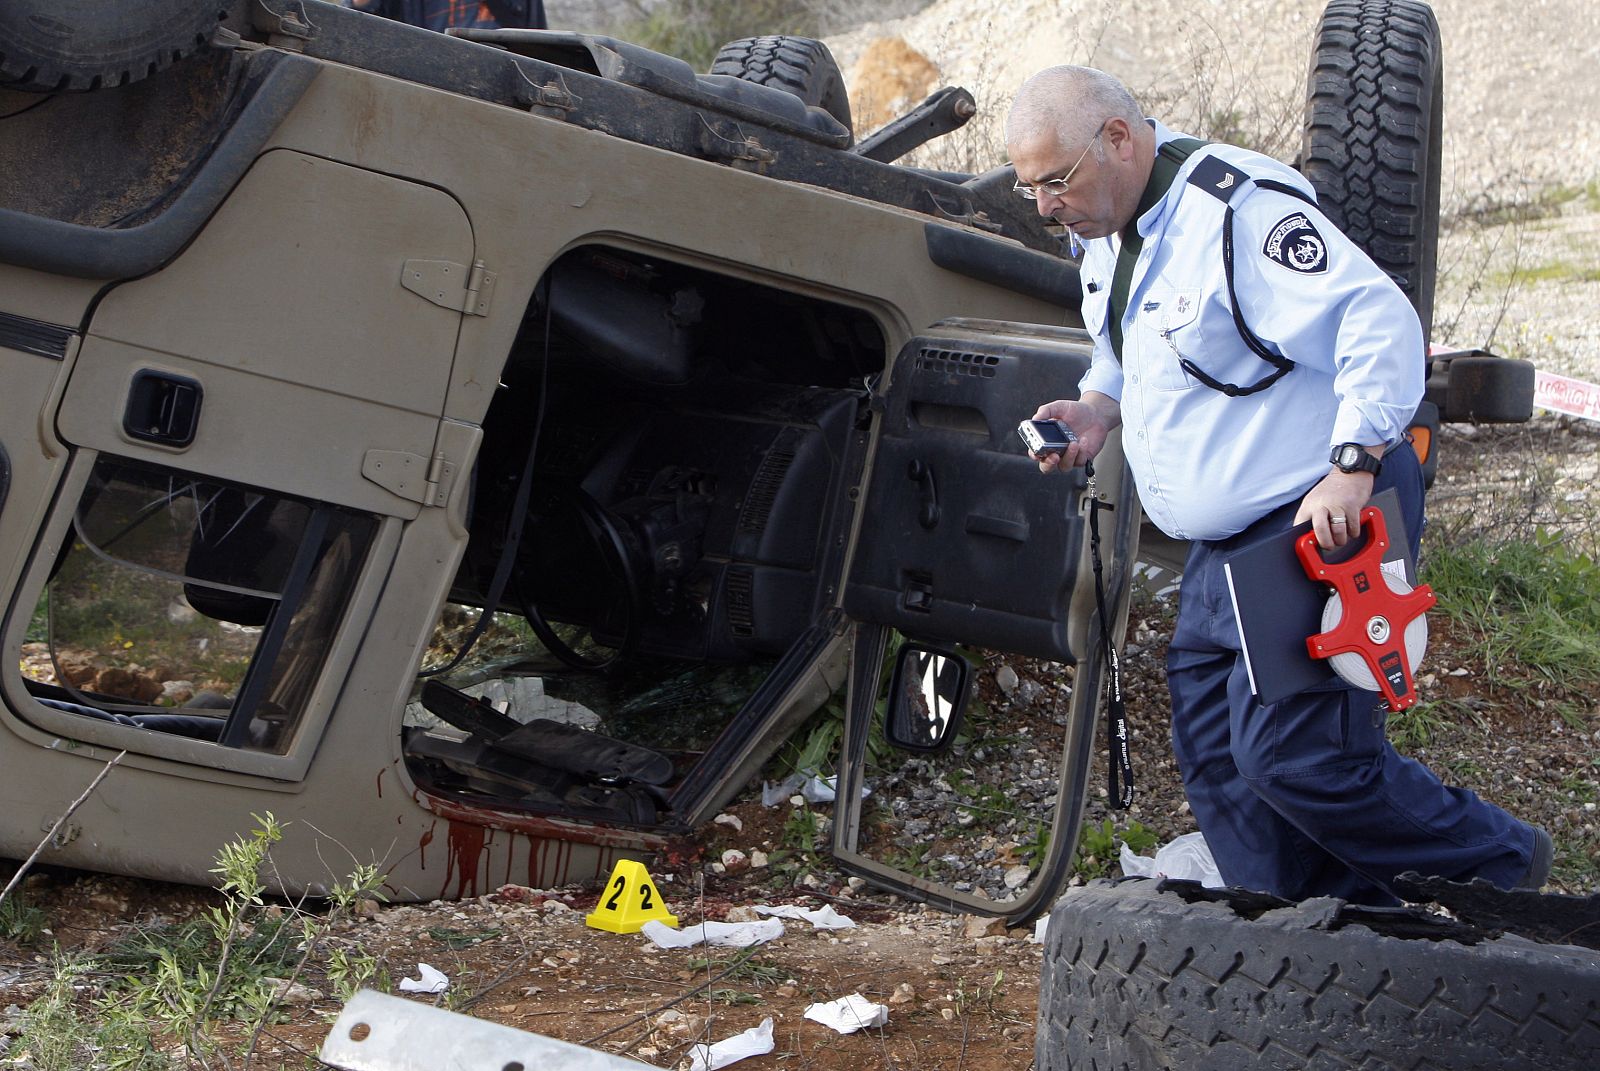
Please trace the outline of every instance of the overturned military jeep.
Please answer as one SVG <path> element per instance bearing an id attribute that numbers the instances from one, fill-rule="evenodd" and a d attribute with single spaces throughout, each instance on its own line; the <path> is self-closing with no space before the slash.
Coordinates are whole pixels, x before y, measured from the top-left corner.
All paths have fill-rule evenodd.
<path id="1" fill-rule="evenodd" d="M 301 826 L 279 849 L 273 880 L 288 892 L 324 890 L 355 858 L 382 863 L 395 899 L 455 897 L 604 876 L 617 858 L 662 854 L 749 785 L 793 731 L 827 703 L 843 712 L 832 850 L 843 867 L 909 896 L 1020 921 L 1043 910 L 1066 875 L 1087 791 L 1106 636 L 1119 641 L 1139 539 L 1138 507 L 1114 441 L 1098 465 L 1106 611 L 1096 614 L 1088 484 L 1079 476 L 1041 481 L 1013 431 L 1040 400 L 1069 394 L 1089 359 L 1074 266 L 1000 169 L 973 177 L 892 162 L 971 115 L 971 97 L 949 89 L 887 128 L 857 141 L 836 67 L 820 44 L 786 37 L 734 42 L 711 74 L 602 36 L 525 30 L 440 36 L 311 0 L 153 0 L 133 6 L 16 2 L 0 14 L 0 454 L 0 582 L 6 595 L 0 713 L 0 854 L 24 857 L 109 761 L 117 764 L 54 835 L 49 861 L 179 881 L 206 882 L 214 851 L 265 809 Z M 1031 874 L 1003 903 L 938 876 L 938 851 L 908 851 L 897 794 L 975 760 L 948 745 L 970 684 L 960 643 L 1071 666 L 1053 733 L 1035 742 L 1050 788 L 989 852 L 1024 860 Z M 1342 188 L 1359 164 L 1317 155 L 1340 136 L 1331 111 L 1311 117 L 1306 162 L 1350 227 L 1380 212 L 1375 246 L 1426 307 L 1437 215 L 1437 84 L 1422 99 L 1400 206 Z M 873 773 L 903 760 L 919 777 Z"/>

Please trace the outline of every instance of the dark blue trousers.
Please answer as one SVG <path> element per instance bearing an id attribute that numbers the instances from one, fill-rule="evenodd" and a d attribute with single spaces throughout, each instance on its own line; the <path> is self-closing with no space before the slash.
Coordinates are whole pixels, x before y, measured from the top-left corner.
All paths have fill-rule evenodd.
<path id="1" fill-rule="evenodd" d="M 1188 799 L 1226 883 L 1294 899 L 1327 895 L 1367 904 L 1394 904 L 1390 881 L 1409 870 L 1462 882 L 1480 876 L 1505 889 L 1514 886 L 1528 871 L 1533 848 L 1532 828 L 1466 790 L 1446 786 L 1428 767 L 1399 755 L 1385 737 L 1386 707 L 1376 692 L 1355 689 L 1337 680 L 1268 706 L 1258 703 L 1251 692 L 1222 563 L 1233 550 L 1274 531 L 1291 528 L 1298 501 L 1287 504 L 1230 539 L 1192 544 L 1182 579 L 1179 617 L 1168 655 L 1173 741 Z M 1396 487 L 1414 556 L 1423 524 L 1421 467 L 1409 444 L 1387 452 L 1373 491 Z"/>

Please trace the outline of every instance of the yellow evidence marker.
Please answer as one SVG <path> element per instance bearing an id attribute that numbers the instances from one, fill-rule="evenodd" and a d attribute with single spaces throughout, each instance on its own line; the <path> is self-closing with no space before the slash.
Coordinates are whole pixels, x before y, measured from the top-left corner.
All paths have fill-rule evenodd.
<path id="1" fill-rule="evenodd" d="M 646 921 L 656 920 L 675 928 L 679 920 L 667 911 L 663 898 L 643 865 L 633 860 L 621 860 L 616 864 L 594 911 L 587 915 L 585 921 L 588 926 L 610 932 L 622 934 L 639 932 Z"/>

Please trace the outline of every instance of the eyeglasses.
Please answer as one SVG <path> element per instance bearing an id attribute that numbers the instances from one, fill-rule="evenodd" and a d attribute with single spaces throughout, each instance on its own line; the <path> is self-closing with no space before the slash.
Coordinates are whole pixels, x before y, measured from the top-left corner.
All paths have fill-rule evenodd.
<path id="1" fill-rule="evenodd" d="M 1070 179 L 1087 156 L 1089 151 L 1102 136 L 1107 121 L 1101 124 L 1076 162 L 1063 176 L 1033 184 L 1023 182 L 1019 179 L 1014 185 L 1014 190 L 1023 197 L 1029 200 L 1037 200 L 1041 193 L 1063 198 L 1068 192 Z"/>

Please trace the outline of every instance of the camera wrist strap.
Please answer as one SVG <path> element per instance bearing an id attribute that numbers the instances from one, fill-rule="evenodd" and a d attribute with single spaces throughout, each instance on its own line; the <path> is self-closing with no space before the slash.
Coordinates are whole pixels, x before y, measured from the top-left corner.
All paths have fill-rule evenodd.
<path id="1" fill-rule="evenodd" d="M 1109 675 L 1109 693 L 1107 705 L 1108 772 L 1110 804 L 1113 809 L 1127 809 L 1131 804 L 1134 792 L 1128 724 L 1122 692 L 1119 656 L 1112 638 L 1112 628 L 1106 606 L 1098 515 L 1101 510 L 1114 508 L 1101 501 L 1098 495 L 1092 462 L 1085 462 L 1085 471 L 1088 481 L 1090 545 L 1101 642 Z"/>

